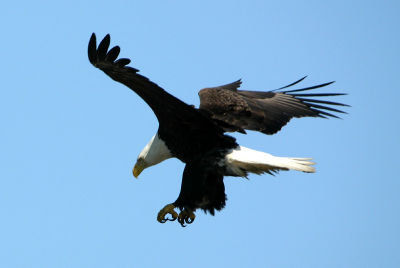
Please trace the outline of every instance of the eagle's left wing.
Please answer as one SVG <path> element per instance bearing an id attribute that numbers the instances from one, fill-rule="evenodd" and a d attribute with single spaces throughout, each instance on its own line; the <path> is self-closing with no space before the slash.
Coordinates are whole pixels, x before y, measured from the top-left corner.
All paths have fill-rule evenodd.
<path id="1" fill-rule="evenodd" d="M 284 90 L 302 81 L 305 77 L 297 81 L 279 89 L 265 92 L 259 91 L 251 91 L 239 90 L 240 80 L 230 84 L 222 86 L 210 88 L 206 88 L 199 91 L 200 103 L 200 110 L 204 110 L 211 114 L 212 118 L 230 125 L 234 128 L 241 129 L 253 130 L 268 134 L 274 134 L 277 132 L 293 118 L 306 117 L 338 117 L 331 112 L 342 113 L 346 113 L 331 106 L 349 106 L 345 104 L 318 99 L 319 97 L 323 97 L 345 95 L 344 93 L 298 93 L 324 87 L 334 83 L 330 82 L 326 83 L 294 90 Z"/>

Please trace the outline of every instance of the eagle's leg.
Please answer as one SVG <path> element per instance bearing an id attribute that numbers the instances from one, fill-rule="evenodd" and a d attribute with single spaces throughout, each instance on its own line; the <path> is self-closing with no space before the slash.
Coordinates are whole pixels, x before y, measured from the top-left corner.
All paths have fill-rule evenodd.
<path id="1" fill-rule="evenodd" d="M 184 227 L 186 226 L 185 223 L 187 224 L 191 224 L 195 219 L 196 215 L 195 217 L 194 211 L 191 210 L 187 208 L 184 208 L 179 214 L 178 218 L 178 222 L 180 223 L 182 227 Z"/>
<path id="2" fill-rule="evenodd" d="M 160 210 L 157 217 L 157 221 L 161 222 L 159 223 L 164 223 L 169 220 L 169 221 L 173 221 L 177 219 L 178 215 L 177 212 L 174 211 L 175 206 L 173 204 L 169 204 L 164 207 L 164 208 Z M 168 214 L 171 214 L 172 218 L 166 218 L 167 213 Z"/>

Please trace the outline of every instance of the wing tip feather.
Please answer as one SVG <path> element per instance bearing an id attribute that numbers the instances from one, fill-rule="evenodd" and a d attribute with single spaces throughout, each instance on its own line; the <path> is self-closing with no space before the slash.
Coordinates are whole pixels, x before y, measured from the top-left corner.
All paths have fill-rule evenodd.
<path id="1" fill-rule="evenodd" d="M 95 63 L 97 59 L 97 44 L 96 37 L 95 33 L 92 33 L 92 34 L 89 41 L 88 48 L 88 56 L 89 60 L 92 64 L 96 64 Z"/>

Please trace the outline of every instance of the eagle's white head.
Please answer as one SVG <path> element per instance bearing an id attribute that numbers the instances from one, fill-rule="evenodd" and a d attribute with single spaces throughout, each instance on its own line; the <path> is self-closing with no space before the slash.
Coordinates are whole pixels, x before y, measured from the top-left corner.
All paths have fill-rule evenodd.
<path id="1" fill-rule="evenodd" d="M 137 161 L 133 169 L 133 175 L 137 178 L 141 172 L 145 169 L 149 167 L 157 164 L 169 158 L 173 157 L 166 145 L 159 137 L 157 132 L 151 139 L 138 156 Z"/>

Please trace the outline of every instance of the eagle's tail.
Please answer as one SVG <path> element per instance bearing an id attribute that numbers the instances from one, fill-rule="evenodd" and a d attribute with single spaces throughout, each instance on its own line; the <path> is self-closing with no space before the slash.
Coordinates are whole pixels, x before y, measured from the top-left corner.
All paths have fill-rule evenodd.
<path id="1" fill-rule="evenodd" d="M 311 166 L 316 163 L 310 162 L 311 158 L 303 158 L 281 157 L 277 157 L 270 154 L 254 150 L 241 146 L 239 146 L 228 153 L 225 158 L 230 175 L 246 177 L 248 172 L 258 174 L 267 173 L 272 174 L 281 170 L 296 170 L 310 173 L 315 172 L 315 168 Z"/>

